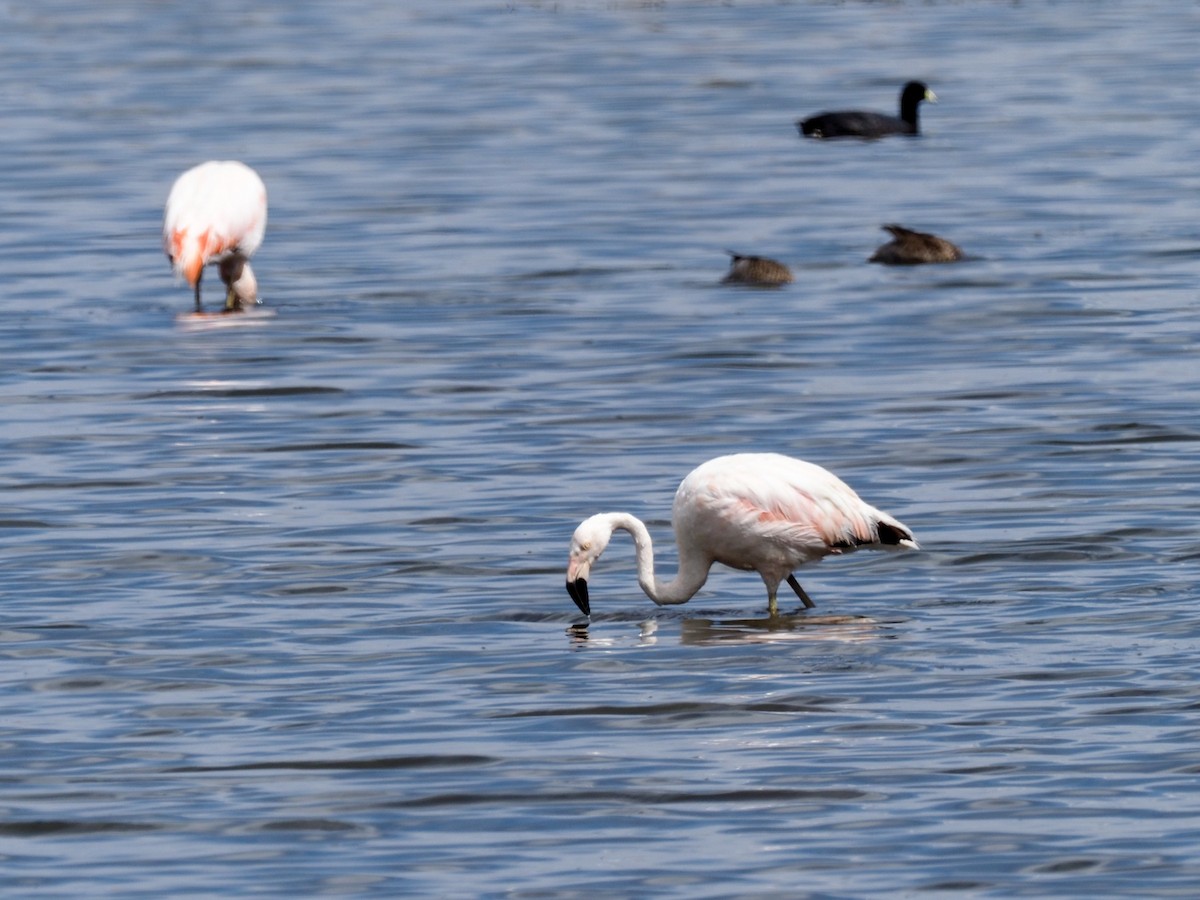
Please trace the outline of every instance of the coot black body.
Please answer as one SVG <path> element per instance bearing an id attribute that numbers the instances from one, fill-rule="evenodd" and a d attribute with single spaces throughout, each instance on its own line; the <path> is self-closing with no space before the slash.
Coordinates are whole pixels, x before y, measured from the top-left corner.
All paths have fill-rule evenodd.
<path id="1" fill-rule="evenodd" d="M 802 135 L 817 138 L 852 137 L 874 139 L 892 135 L 919 135 L 918 107 L 923 100 L 936 101 L 936 96 L 923 82 L 911 81 L 903 87 L 900 97 L 900 113 L 898 117 L 870 111 L 846 111 L 822 113 L 797 123 Z"/>

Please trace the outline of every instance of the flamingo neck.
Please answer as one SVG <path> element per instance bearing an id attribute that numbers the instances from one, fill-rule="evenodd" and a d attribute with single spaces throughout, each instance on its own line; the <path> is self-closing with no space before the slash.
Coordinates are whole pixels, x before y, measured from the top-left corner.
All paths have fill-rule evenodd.
<path id="1" fill-rule="evenodd" d="M 634 539 L 639 585 L 651 600 L 660 605 L 678 604 L 686 602 L 702 587 L 706 580 L 710 565 L 708 561 L 690 551 L 686 544 L 677 540 L 679 556 L 679 570 L 669 582 L 656 577 L 652 539 L 644 523 L 635 516 L 625 513 L 612 514 L 611 523 L 614 530 L 623 530 L 629 533 Z"/>

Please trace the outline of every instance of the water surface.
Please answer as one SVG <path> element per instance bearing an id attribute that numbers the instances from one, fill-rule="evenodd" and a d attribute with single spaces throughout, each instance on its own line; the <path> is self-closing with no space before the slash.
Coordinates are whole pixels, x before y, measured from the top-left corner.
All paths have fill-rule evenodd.
<path id="1" fill-rule="evenodd" d="M 0 269 L 2 680 L 0 883 L 23 896 L 434 895 L 1191 896 L 1200 877 L 1197 639 L 1197 274 L 1195 9 L 1146 3 L 1091 5 L 735 3 L 441 3 L 183 7 L 62 2 L 3 12 Z M 658 610 L 636 589 L 630 542 L 617 539 L 592 575 L 593 621 L 584 627 L 562 587 L 570 531 L 589 513 L 624 508 L 648 520 L 664 570 L 674 566 L 668 511 L 677 481 L 703 459 L 734 450 L 782 451 L 827 466 L 917 531 L 923 553 L 849 556 L 800 573 L 818 608 L 769 621 L 758 578 L 721 569 L 687 606 Z M 272 200 L 266 240 L 254 263 L 272 318 L 221 328 L 187 328 L 176 319 L 192 302 L 158 250 L 161 207 L 174 176 L 205 158 L 241 158 L 262 173 Z M 919 138 L 863 144 L 800 141 L 793 121 L 826 108 L 892 109 L 901 83 L 916 76 L 936 90 Z M 973 257 L 962 264 L 898 270 L 865 264 L 891 221 L 949 236 Z M 726 248 L 780 258 L 798 277 L 781 291 L 721 287 Z"/>

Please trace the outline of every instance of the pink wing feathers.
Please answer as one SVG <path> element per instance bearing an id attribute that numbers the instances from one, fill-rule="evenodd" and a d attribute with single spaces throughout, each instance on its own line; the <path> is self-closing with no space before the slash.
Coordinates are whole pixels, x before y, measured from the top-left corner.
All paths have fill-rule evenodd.
<path id="1" fill-rule="evenodd" d="M 690 520 L 689 526 L 709 533 L 707 542 L 723 556 L 733 550 L 750 552 L 754 544 L 761 550 L 764 542 L 809 560 L 879 542 L 878 521 L 892 522 L 891 518 L 862 501 L 851 488 L 827 470 L 810 463 L 775 454 L 744 454 L 716 459 L 699 467 L 681 484 L 676 506 L 677 513 Z"/>

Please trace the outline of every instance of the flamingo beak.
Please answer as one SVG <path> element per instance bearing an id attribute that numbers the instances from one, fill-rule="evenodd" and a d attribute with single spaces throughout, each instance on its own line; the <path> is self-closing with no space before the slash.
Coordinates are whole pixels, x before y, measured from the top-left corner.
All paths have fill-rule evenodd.
<path id="1" fill-rule="evenodd" d="M 585 616 L 590 616 L 590 606 L 588 596 L 587 583 L 584 578 L 577 578 L 575 581 L 569 580 L 566 583 L 566 588 L 568 593 L 577 606 Z"/>

